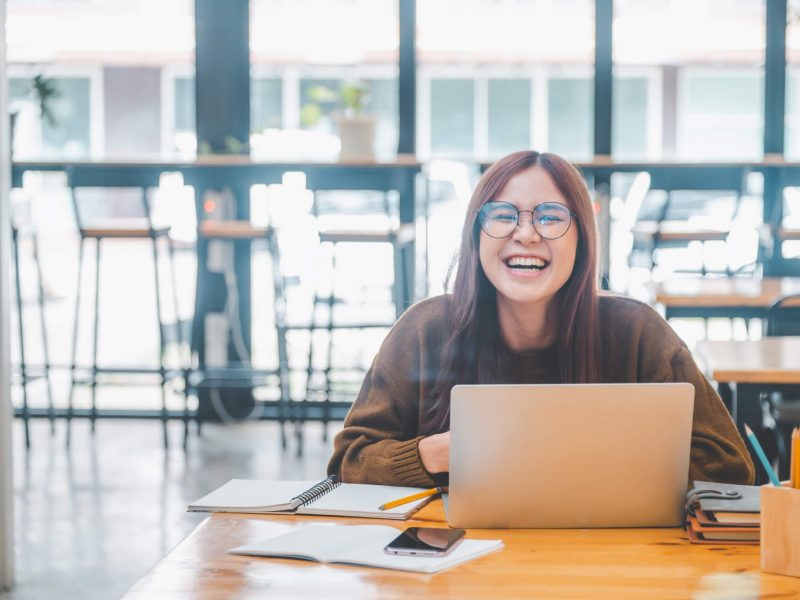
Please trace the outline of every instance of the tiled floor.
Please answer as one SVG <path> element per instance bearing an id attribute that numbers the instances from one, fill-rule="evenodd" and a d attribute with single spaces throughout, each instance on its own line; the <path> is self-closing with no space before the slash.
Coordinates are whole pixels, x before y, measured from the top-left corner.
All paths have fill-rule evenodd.
<path id="1" fill-rule="evenodd" d="M 40 420 L 32 425 L 32 448 L 26 452 L 23 445 L 21 423 L 16 423 L 14 437 L 16 549 L 16 589 L 9 594 L 0 594 L 0 600 L 71 598 L 86 600 L 119 598 L 204 518 L 204 514 L 186 513 L 186 504 L 231 478 L 298 479 L 322 478 L 332 442 L 323 443 L 320 424 L 307 425 L 303 456 L 298 458 L 293 445 L 285 452 L 280 449 L 279 427 L 274 423 L 247 423 L 239 425 L 206 425 L 200 438 L 192 431 L 188 451 L 181 449 L 182 431 L 178 423 L 172 424 L 169 433 L 174 443 L 166 452 L 162 445 L 161 424 L 149 421 L 106 421 L 99 421 L 93 437 L 86 422 L 73 424 L 73 445 L 68 451 L 64 445 L 64 423 L 58 423 L 55 436 L 50 436 L 48 424 Z M 332 433 L 341 425 L 332 424 Z"/>

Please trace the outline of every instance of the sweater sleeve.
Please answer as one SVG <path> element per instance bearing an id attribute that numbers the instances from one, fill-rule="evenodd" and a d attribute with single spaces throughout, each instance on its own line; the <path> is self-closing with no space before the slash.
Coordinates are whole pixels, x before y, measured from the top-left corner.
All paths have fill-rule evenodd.
<path id="1" fill-rule="evenodd" d="M 690 382 L 695 388 L 695 398 L 691 450 L 690 471 L 690 481 L 697 480 L 730 483 L 752 484 L 754 480 L 754 468 L 742 439 L 721 399 L 697 366 L 686 346 L 680 346 L 672 357 L 670 368 L 672 381 Z"/>
<path id="2" fill-rule="evenodd" d="M 413 401 L 410 393 L 392 381 L 387 369 L 382 367 L 380 352 L 365 378 L 360 391 L 344 423 L 344 428 L 334 439 L 334 451 L 328 466 L 328 474 L 338 474 L 343 482 L 429 487 L 436 485 L 433 478 L 425 470 L 419 457 L 418 444 L 421 437 L 418 432 L 418 403 Z"/>

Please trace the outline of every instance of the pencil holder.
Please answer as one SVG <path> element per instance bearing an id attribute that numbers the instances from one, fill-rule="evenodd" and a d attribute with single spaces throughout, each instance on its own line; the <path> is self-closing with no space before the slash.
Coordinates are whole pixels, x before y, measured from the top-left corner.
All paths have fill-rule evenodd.
<path id="1" fill-rule="evenodd" d="M 764 486 L 761 491 L 761 570 L 765 572 L 791 576 L 800 578 L 800 488 Z"/>

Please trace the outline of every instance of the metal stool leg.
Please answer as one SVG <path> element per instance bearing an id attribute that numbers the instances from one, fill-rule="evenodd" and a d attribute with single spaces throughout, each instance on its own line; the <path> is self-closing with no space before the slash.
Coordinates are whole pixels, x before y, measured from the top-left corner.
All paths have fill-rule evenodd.
<path id="1" fill-rule="evenodd" d="M 52 387 L 50 377 L 50 371 L 51 367 L 50 363 L 44 298 L 44 290 L 41 263 L 39 257 L 37 236 L 32 236 L 33 250 L 33 255 L 37 271 L 38 293 L 38 297 L 40 320 L 40 324 L 42 335 L 44 366 L 44 374 L 46 386 L 48 405 L 48 418 L 50 422 L 51 435 L 55 433 L 55 420 Z"/>
<path id="2" fill-rule="evenodd" d="M 20 355 L 20 368 L 21 384 L 23 397 L 22 416 L 24 424 L 25 443 L 26 448 L 30 448 L 30 438 L 29 423 L 30 415 L 27 390 L 28 376 L 25 355 L 25 347 L 23 325 L 23 306 L 21 290 L 18 229 L 12 227 L 12 250 L 14 258 L 15 281 L 17 308 L 17 314 Z"/>
<path id="3" fill-rule="evenodd" d="M 70 385 L 66 418 L 66 445 L 69 446 L 71 438 L 71 421 L 73 417 L 75 378 L 77 355 L 78 330 L 80 309 L 80 305 L 82 282 L 83 266 L 84 246 L 85 238 L 81 235 L 79 243 L 78 272 L 72 338 L 72 342 L 70 366 Z"/>
<path id="4" fill-rule="evenodd" d="M 173 241 L 171 237 L 167 237 L 167 241 L 170 266 L 173 308 L 175 317 L 175 324 L 176 338 L 178 345 L 178 350 L 177 354 L 179 363 L 178 366 L 183 376 L 183 390 L 184 400 L 183 423 L 184 427 L 183 448 L 186 449 L 188 445 L 189 425 L 188 390 L 188 361 L 184 357 L 184 340 L 180 317 L 178 294 L 177 290 L 178 286 L 178 281 L 176 273 L 175 256 L 175 250 Z"/>
<path id="5" fill-rule="evenodd" d="M 305 407 L 313 390 L 314 366 L 313 362 L 314 346 L 314 335 L 316 327 L 316 306 L 318 301 L 316 291 L 312 303 L 312 320 L 309 327 L 309 345 L 305 392 L 301 401 L 301 406 L 296 408 L 293 416 L 295 436 L 298 445 L 297 452 L 298 457 L 302 454 L 302 443 L 303 439 L 302 430 L 302 425 L 305 419 Z"/>
<path id="6" fill-rule="evenodd" d="M 331 288 L 327 303 L 328 309 L 328 321 L 327 325 L 328 343 L 325 369 L 324 373 L 325 389 L 323 403 L 322 428 L 323 426 L 322 438 L 325 443 L 328 439 L 328 424 L 330 420 L 331 386 L 331 377 L 333 354 L 334 314 L 335 296 L 335 282 L 336 260 L 336 244 L 333 243 L 331 261 Z"/>
<path id="7" fill-rule="evenodd" d="M 97 413 L 96 399 L 98 370 L 98 350 L 99 328 L 99 303 L 100 281 L 101 249 L 101 238 L 96 238 L 95 266 L 94 313 L 93 326 L 93 353 L 91 373 L 92 373 L 91 386 L 91 410 L 90 414 L 91 432 L 95 434 Z"/>
<path id="8" fill-rule="evenodd" d="M 167 408 L 166 405 L 166 375 L 165 358 L 166 350 L 164 336 L 164 325 L 162 313 L 159 275 L 157 239 L 153 236 L 152 241 L 155 287 L 155 293 L 157 317 L 159 342 L 159 367 L 161 398 L 162 402 L 161 415 L 164 447 L 168 448 Z"/>
<path id="9" fill-rule="evenodd" d="M 288 354 L 287 341 L 285 282 L 282 275 L 277 234 L 274 230 L 270 230 L 267 237 L 267 248 L 271 258 L 273 282 L 273 308 L 277 339 L 278 361 L 278 376 L 280 397 L 279 402 L 279 415 L 281 446 L 284 451 L 287 447 L 287 441 L 286 424 L 290 398 Z"/>
<path id="10" fill-rule="evenodd" d="M 304 406 L 309 401 L 310 397 L 314 391 L 314 376 L 315 372 L 314 365 L 314 338 L 317 327 L 317 307 L 320 302 L 318 291 L 315 286 L 313 295 L 311 311 L 311 319 L 309 327 L 309 342 L 307 366 L 305 393 L 302 401 Z M 301 425 L 296 422 L 295 426 L 298 443 L 298 456 L 301 452 L 302 438 L 302 434 L 300 429 Z M 304 419 L 305 415 L 303 414 L 299 416 Z"/>

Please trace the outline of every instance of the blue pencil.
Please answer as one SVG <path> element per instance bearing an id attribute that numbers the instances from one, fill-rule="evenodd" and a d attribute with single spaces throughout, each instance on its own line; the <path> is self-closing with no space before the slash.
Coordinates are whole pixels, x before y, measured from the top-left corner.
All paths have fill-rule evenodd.
<path id="1" fill-rule="evenodd" d="M 780 481 L 769 462 L 760 444 L 749 426 L 745 424 L 744 425 L 747 437 L 753 449 L 761 462 L 771 481 L 774 486 L 780 487 L 781 485 Z"/>

